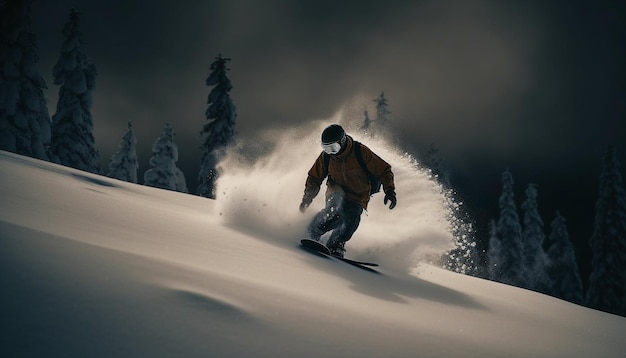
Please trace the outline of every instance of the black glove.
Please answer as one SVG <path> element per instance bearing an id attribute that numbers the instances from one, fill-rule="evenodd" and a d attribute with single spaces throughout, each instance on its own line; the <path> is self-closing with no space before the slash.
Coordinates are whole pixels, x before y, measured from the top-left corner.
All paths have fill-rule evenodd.
<path id="1" fill-rule="evenodd" d="M 299 207 L 300 212 L 303 213 L 304 213 L 310 204 L 303 201 L 302 201 Z"/>
<path id="2" fill-rule="evenodd" d="M 394 208 L 396 208 L 395 207 L 397 203 L 396 195 L 395 191 L 391 190 L 387 192 L 386 193 L 384 199 L 384 205 L 387 205 L 388 202 L 390 202 L 389 208 L 390 210 Z"/>

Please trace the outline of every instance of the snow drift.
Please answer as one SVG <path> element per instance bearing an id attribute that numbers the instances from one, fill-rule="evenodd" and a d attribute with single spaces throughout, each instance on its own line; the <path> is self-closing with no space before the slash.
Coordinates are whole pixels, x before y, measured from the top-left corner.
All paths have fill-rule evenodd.
<path id="1" fill-rule="evenodd" d="M 418 242 L 416 250 L 439 251 L 450 241 L 437 215 L 429 212 L 434 199 L 425 181 L 418 181 L 415 194 L 409 184 L 399 184 L 399 206 L 392 212 L 372 208 L 349 252 L 361 255 L 371 254 L 382 265 L 377 273 L 368 272 L 335 260 L 321 258 L 299 248 L 296 240 L 308 218 L 296 212 L 304 174 L 313 155 L 293 164 L 297 168 L 278 179 L 268 174 L 277 157 L 243 171 L 251 181 L 233 174 L 219 201 L 127 183 L 0 151 L 0 288 L 0 349 L 5 357 L 391 357 L 617 357 L 626 352 L 626 319 L 579 306 L 533 292 L 448 272 L 426 264 L 412 274 L 391 263 L 401 251 L 385 247 L 412 241 Z M 399 183 L 408 180 L 401 162 L 388 153 L 380 153 L 395 161 Z M 386 220 L 399 243 L 381 238 L 387 228 L 375 226 Z M 406 239 L 403 225 L 414 226 L 419 233 Z M 265 190 L 252 190 L 254 181 L 263 182 Z M 422 218 L 415 219 L 413 210 L 421 212 Z"/>

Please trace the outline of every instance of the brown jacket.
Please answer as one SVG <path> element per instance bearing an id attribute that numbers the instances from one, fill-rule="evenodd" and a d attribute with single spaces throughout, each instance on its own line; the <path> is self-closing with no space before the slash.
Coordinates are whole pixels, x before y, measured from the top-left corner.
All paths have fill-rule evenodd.
<path id="1" fill-rule="evenodd" d="M 367 174 L 361 166 L 354 152 L 353 139 L 347 135 L 346 146 L 339 154 L 330 156 L 328 171 L 326 171 L 323 151 L 319 156 L 309 171 L 305 186 L 303 202 L 309 205 L 319 192 L 322 181 L 328 176 L 326 196 L 343 189 L 347 200 L 360 203 L 365 210 L 370 198 L 370 186 Z M 361 143 L 361 150 L 364 162 L 371 173 L 379 176 L 385 193 L 391 190 L 395 190 L 394 177 L 391 166 L 367 147 Z"/>

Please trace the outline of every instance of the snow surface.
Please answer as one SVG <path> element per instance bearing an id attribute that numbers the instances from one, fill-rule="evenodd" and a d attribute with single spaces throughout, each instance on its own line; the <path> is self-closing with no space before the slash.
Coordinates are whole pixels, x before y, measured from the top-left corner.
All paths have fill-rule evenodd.
<path id="1" fill-rule="evenodd" d="M 231 172 L 216 201 L 194 196 L 132 184 L 0 151 L 0 288 L 0 356 L 11 357 L 623 357 L 626 350 L 626 319 L 568 303 L 548 296 L 450 272 L 425 263 L 412 271 L 410 266 L 450 246 L 444 223 L 428 211 L 439 204 L 428 183 L 417 171 L 412 174 L 416 187 L 407 178 L 408 169 L 396 161 L 399 207 L 390 212 L 374 202 L 354 241 L 349 243 L 348 253 L 359 259 L 373 259 L 382 265 L 375 274 L 336 260 L 319 257 L 299 248 L 298 239 L 315 208 L 303 215 L 297 211 L 305 173 L 315 157 L 300 161 L 280 179 L 265 177 L 277 165 L 271 157 L 263 165 L 248 166 L 247 176 Z M 265 183 L 264 191 L 251 183 Z"/>

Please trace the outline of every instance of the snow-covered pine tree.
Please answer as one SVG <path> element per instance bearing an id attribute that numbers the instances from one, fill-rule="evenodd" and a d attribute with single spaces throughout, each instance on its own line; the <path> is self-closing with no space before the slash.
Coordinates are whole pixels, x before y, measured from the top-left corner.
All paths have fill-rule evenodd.
<path id="1" fill-rule="evenodd" d="M 118 150 L 113 156 L 109 164 L 109 173 L 107 174 L 109 177 L 133 183 L 137 183 L 137 173 L 139 166 L 136 151 L 136 137 L 133 128 L 132 121 L 129 121 L 127 130 L 122 139 L 119 145 Z"/>
<path id="2" fill-rule="evenodd" d="M 551 294 L 556 297 L 578 304 L 582 304 L 583 291 L 581 279 L 579 275 L 574 248 L 570 240 L 565 218 L 557 212 L 555 217 L 551 223 L 551 230 L 547 242 L 548 246 L 547 253 L 549 263 L 546 271 L 551 282 Z"/>
<path id="3" fill-rule="evenodd" d="M 499 277 L 493 277 L 496 281 L 515 286 L 522 287 L 523 281 L 522 230 L 514 198 L 513 183 L 514 185 L 513 177 L 509 170 L 505 170 L 502 176 L 503 189 L 499 201 L 500 215 L 497 222 L 496 229 L 497 240 L 500 242 L 500 257 L 498 258 L 499 268 Z"/>
<path id="4" fill-rule="evenodd" d="M 388 109 L 389 105 L 388 102 L 384 95 L 384 92 L 382 92 L 377 98 L 373 99 L 374 104 L 375 102 L 376 114 L 374 120 L 369 121 L 369 124 L 367 132 L 369 135 L 376 136 L 380 135 L 385 136 L 389 134 L 389 130 L 388 125 L 389 119 L 388 115 L 392 113 Z"/>
<path id="5" fill-rule="evenodd" d="M 36 38 L 32 31 L 31 8 L 32 0 L 6 0 L 0 2 L 0 149 L 45 160 L 49 159 L 48 150 L 51 135 L 50 118 L 43 92 L 47 87 L 43 78 L 39 73 L 36 66 L 38 61 Z"/>
<path id="6" fill-rule="evenodd" d="M 208 122 L 203 127 L 201 132 L 202 146 L 201 166 L 198 176 L 198 186 L 196 194 L 205 197 L 215 199 L 216 195 L 215 190 L 216 181 L 218 177 L 218 163 L 225 156 L 227 148 L 234 143 L 236 119 L 236 108 L 229 93 L 233 87 L 226 73 L 229 68 L 225 65 L 231 58 L 223 58 L 220 53 L 210 67 L 211 72 L 206 81 L 206 86 L 214 86 L 209 94 L 207 102 L 209 106 L 205 113 Z"/>
<path id="7" fill-rule="evenodd" d="M 93 133 L 93 120 L 90 112 L 92 105 L 92 92 L 95 86 L 96 68 L 88 60 L 83 49 L 83 41 L 80 29 L 80 18 L 78 10 L 72 9 L 69 15 L 69 19 L 63 28 L 62 32 L 64 39 L 60 52 L 60 56 L 53 69 L 54 83 L 60 86 L 56 112 L 52 118 L 52 146 L 53 160 L 60 164 L 97 174 L 101 173 L 99 152 L 96 148 Z"/>
<path id="8" fill-rule="evenodd" d="M 548 258 L 543 248 L 545 237 L 542 220 L 538 210 L 538 192 L 536 184 L 530 183 L 525 191 L 526 198 L 522 204 L 522 208 L 524 212 L 523 222 L 524 224 L 522 236 L 524 241 L 522 245 L 524 272 L 523 277 L 525 282 L 523 287 L 536 291 L 548 294 L 550 293 L 550 283 L 546 272 L 546 268 L 548 264 Z"/>
<path id="9" fill-rule="evenodd" d="M 388 120 L 388 115 L 392 113 L 388 109 L 389 106 L 387 100 L 384 96 L 384 90 L 377 98 L 373 100 L 376 104 L 376 115 L 375 122 L 378 127 L 383 128 L 387 126 Z"/>
<path id="10" fill-rule="evenodd" d="M 176 165 L 178 158 L 178 149 L 174 141 L 174 132 L 169 123 L 165 127 L 158 139 L 154 143 L 152 149 L 153 155 L 150 160 L 151 169 L 147 170 L 144 175 L 144 184 L 148 186 L 186 193 L 188 192 L 184 174 Z"/>
<path id="11" fill-rule="evenodd" d="M 596 212 L 594 229 L 590 242 L 592 250 L 592 270 L 589 281 L 589 287 L 586 297 L 586 303 L 589 307 L 615 314 L 626 316 L 626 196 L 622 181 L 621 165 L 618 160 L 615 148 L 610 145 L 604 158 L 601 172 L 598 198 L 596 202 Z"/>

